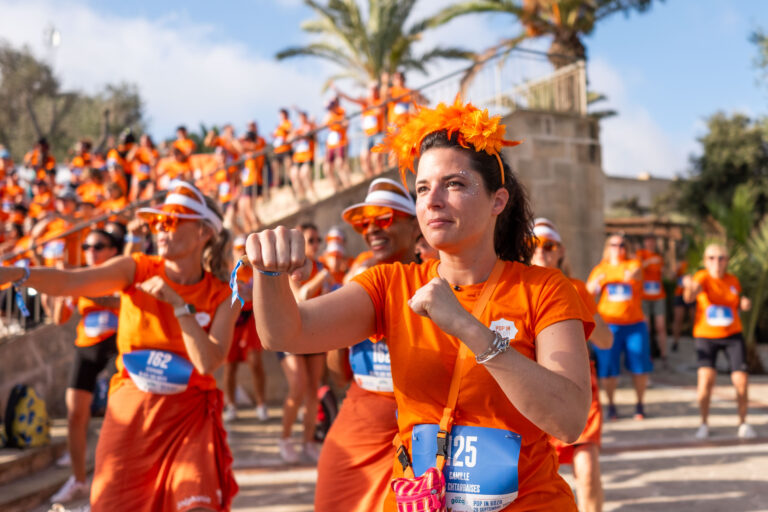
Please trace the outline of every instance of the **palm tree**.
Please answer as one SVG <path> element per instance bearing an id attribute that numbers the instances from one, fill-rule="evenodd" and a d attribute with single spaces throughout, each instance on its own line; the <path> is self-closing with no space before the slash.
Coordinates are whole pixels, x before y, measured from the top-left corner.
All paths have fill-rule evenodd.
<path id="1" fill-rule="evenodd" d="M 417 0 L 368 0 L 367 9 L 363 10 L 356 0 L 327 0 L 326 4 L 314 0 L 303 0 L 316 14 L 317 18 L 302 22 L 302 30 L 321 36 L 318 40 L 305 46 L 285 48 L 276 55 L 279 60 L 299 56 L 317 57 L 337 64 L 343 70 L 327 79 L 325 87 L 335 80 L 344 78 L 353 80 L 361 85 L 380 80 L 381 74 L 399 71 L 416 70 L 426 74 L 426 65 L 440 58 L 469 59 L 473 53 L 462 49 L 437 47 L 417 55 L 413 47 L 427 27 L 426 23 L 413 23 L 406 27 L 406 22 Z"/>
<path id="2" fill-rule="evenodd" d="M 592 33 L 597 22 L 617 12 L 628 14 L 631 10 L 644 11 L 650 7 L 652 0 L 469 0 L 448 6 L 427 21 L 428 26 L 436 26 L 444 24 L 457 17 L 475 13 L 506 13 L 516 18 L 522 23 L 522 31 L 512 37 L 501 41 L 484 54 L 490 56 L 501 50 L 514 48 L 524 39 L 551 35 L 552 41 L 548 53 L 550 61 L 556 69 L 586 57 L 586 49 L 583 43 L 583 37 Z"/>

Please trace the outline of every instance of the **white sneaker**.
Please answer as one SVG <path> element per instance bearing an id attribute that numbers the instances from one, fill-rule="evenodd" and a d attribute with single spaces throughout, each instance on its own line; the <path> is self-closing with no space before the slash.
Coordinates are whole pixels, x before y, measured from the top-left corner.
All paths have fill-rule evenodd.
<path id="1" fill-rule="evenodd" d="M 751 425 L 747 423 L 743 423 L 739 426 L 738 433 L 738 437 L 742 439 L 753 439 L 757 437 L 757 433 Z"/>
<path id="2" fill-rule="evenodd" d="M 269 419 L 269 415 L 268 410 L 266 405 L 262 404 L 262 405 L 257 406 L 255 410 L 257 420 L 263 422 L 268 420 Z"/>
<path id="3" fill-rule="evenodd" d="M 701 440 L 707 439 L 709 436 L 709 430 L 708 425 L 704 424 L 702 424 L 698 429 L 695 434 L 695 438 Z"/>
<path id="4" fill-rule="evenodd" d="M 307 459 L 313 463 L 317 463 L 319 459 L 320 453 L 320 449 L 317 443 L 313 442 L 305 442 L 303 448 L 303 454 Z"/>
<path id="5" fill-rule="evenodd" d="M 230 423 L 236 420 L 237 414 L 236 407 L 232 404 L 227 404 L 224 408 L 222 418 L 225 423 Z"/>
<path id="6" fill-rule="evenodd" d="M 60 457 L 56 460 L 55 465 L 58 467 L 70 467 L 71 465 L 71 457 L 69 451 L 67 451 Z"/>
<path id="7" fill-rule="evenodd" d="M 89 497 L 90 493 L 90 487 L 88 483 L 76 481 L 74 476 L 70 476 L 63 486 L 50 499 L 51 503 L 65 503 L 80 499 Z"/>
<path id="8" fill-rule="evenodd" d="M 279 439 L 279 448 L 281 457 L 285 463 L 290 464 L 294 464 L 298 463 L 299 459 L 291 439 Z"/>

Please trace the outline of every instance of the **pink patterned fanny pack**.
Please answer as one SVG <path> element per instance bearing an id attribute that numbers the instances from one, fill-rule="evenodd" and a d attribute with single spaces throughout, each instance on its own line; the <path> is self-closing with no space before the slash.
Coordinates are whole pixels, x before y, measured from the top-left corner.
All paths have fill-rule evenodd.
<path id="1" fill-rule="evenodd" d="M 394 492 L 398 512 L 446 512 L 445 498 L 446 488 L 445 478 L 442 472 L 435 467 L 430 467 L 421 477 L 407 478 L 396 478 L 392 480 L 391 485 Z"/>

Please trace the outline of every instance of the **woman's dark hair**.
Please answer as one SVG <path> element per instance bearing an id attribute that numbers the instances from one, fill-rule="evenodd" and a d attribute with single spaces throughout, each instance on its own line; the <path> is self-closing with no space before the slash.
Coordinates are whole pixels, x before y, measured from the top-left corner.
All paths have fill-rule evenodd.
<path id="1" fill-rule="evenodd" d="M 300 224 L 299 229 L 302 232 L 309 230 L 313 230 L 319 233 L 319 229 L 318 229 L 317 225 L 311 222 L 305 222 Z"/>
<path id="2" fill-rule="evenodd" d="M 516 261 L 529 264 L 534 248 L 532 227 L 533 217 L 526 191 L 502 156 L 501 159 L 504 171 L 504 182 L 502 186 L 497 157 L 483 151 L 477 152 L 471 144 L 464 148 L 458 141 L 458 132 L 449 139 L 445 129 L 427 135 L 421 143 L 420 155 L 433 148 L 452 148 L 464 152 L 470 159 L 473 169 L 480 174 L 487 191 L 492 193 L 503 187 L 509 192 L 509 199 L 505 208 L 497 219 L 494 235 L 494 249 L 500 259 L 508 261 Z"/>
<path id="3" fill-rule="evenodd" d="M 106 239 L 109 243 L 110 247 L 116 249 L 116 255 L 121 255 L 123 251 L 124 241 L 122 238 L 118 238 L 115 234 L 104 229 L 92 229 L 89 234 L 96 234 Z"/>

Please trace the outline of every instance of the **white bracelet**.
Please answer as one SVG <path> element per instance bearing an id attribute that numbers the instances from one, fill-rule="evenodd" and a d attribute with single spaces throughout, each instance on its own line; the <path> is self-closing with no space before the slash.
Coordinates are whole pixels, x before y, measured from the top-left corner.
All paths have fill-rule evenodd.
<path id="1" fill-rule="evenodd" d="M 510 340 L 494 330 L 494 339 L 486 351 L 476 356 L 476 362 L 483 365 L 498 355 L 508 350 L 510 346 Z"/>

